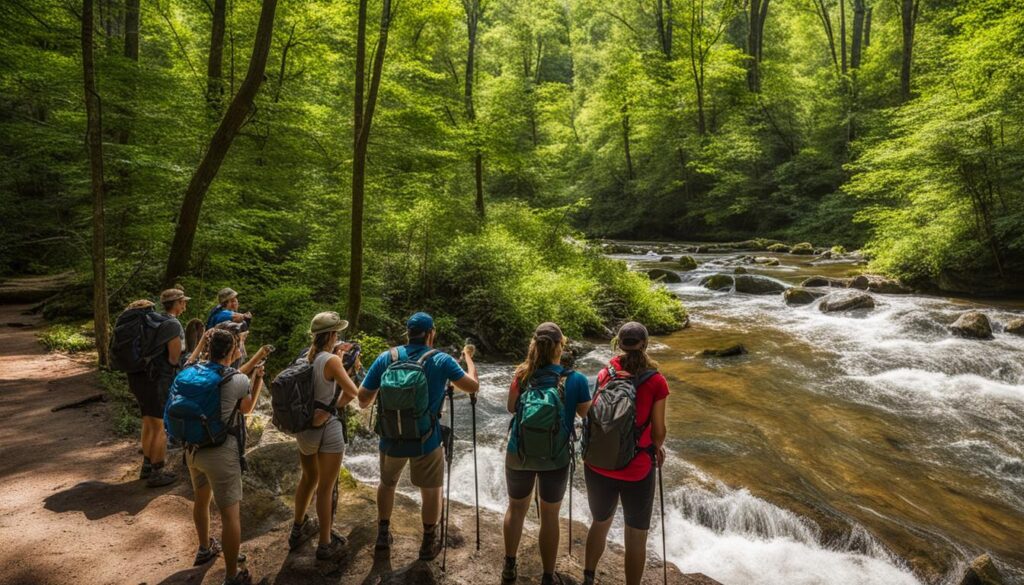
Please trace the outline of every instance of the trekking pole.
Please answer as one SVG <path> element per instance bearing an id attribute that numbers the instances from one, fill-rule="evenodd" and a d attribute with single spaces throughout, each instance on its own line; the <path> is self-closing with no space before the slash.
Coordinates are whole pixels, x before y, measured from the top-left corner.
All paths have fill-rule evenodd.
<path id="1" fill-rule="evenodd" d="M 446 571 L 446 565 L 448 542 L 448 534 L 450 510 L 451 470 L 452 466 L 454 445 L 454 386 L 449 382 L 446 391 L 449 403 L 449 418 L 450 422 L 449 433 L 449 439 L 445 442 L 447 469 L 447 482 L 445 504 L 443 509 L 444 523 L 442 536 L 443 542 L 442 573 Z"/>
<path id="2" fill-rule="evenodd" d="M 570 478 L 568 487 L 569 493 L 569 513 L 568 536 L 568 556 L 572 558 L 572 552 L 573 542 L 572 538 L 573 518 L 573 483 L 576 464 L 575 447 L 575 443 L 573 439 L 575 435 L 575 431 L 570 437 Z"/>
<path id="3" fill-rule="evenodd" d="M 481 546 L 480 533 L 480 518 L 479 495 L 478 481 L 477 458 L 476 421 L 476 415 L 477 393 L 471 393 L 470 398 L 472 417 L 472 430 L 473 452 L 474 478 L 475 505 L 476 525 L 476 550 L 479 551 Z"/>
<path id="4" fill-rule="evenodd" d="M 658 465 L 657 470 L 658 475 L 661 527 L 663 571 L 663 581 L 664 585 L 667 585 L 668 578 L 667 575 L 667 549 L 666 544 L 664 500 L 663 480 L 662 469 L 661 465 Z"/>

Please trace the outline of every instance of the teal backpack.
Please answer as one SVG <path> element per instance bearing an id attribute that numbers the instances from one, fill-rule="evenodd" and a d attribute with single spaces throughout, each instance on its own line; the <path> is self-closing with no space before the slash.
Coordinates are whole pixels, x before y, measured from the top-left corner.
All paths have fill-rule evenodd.
<path id="1" fill-rule="evenodd" d="M 377 402 L 377 422 L 374 430 L 381 438 L 396 441 L 425 443 L 434 431 L 436 417 L 429 411 L 429 394 L 425 364 L 431 358 L 439 352 L 435 350 L 428 350 L 417 360 L 410 360 L 404 347 L 390 348 L 391 361 L 382 375 Z"/>
<path id="2" fill-rule="evenodd" d="M 563 423 L 565 398 L 565 381 L 572 371 L 567 370 L 558 375 L 548 371 L 533 375 L 527 388 L 519 395 L 510 428 L 516 442 L 516 451 L 524 468 L 557 469 L 569 463 L 569 435 Z"/>

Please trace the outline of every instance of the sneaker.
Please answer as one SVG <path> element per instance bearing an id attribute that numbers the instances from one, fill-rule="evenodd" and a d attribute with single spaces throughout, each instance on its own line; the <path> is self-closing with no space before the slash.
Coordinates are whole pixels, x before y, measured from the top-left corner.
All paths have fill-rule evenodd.
<path id="1" fill-rule="evenodd" d="M 503 569 L 501 575 L 502 582 L 507 584 L 515 582 L 517 578 L 517 572 L 516 559 L 513 557 L 506 557 Z"/>
<path id="2" fill-rule="evenodd" d="M 238 571 L 234 577 L 225 579 L 224 585 L 252 585 L 253 582 L 250 574 L 246 568 Z"/>
<path id="3" fill-rule="evenodd" d="M 199 566 L 209 562 L 218 556 L 222 549 L 220 542 L 215 537 L 210 537 L 210 546 L 207 548 L 200 547 L 196 554 L 193 566 Z"/>
<path id="4" fill-rule="evenodd" d="M 344 551 L 347 541 L 344 537 L 332 532 L 330 544 L 325 544 L 318 545 L 316 552 L 316 560 L 330 560 L 339 557 Z"/>
<path id="5" fill-rule="evenodd" d="M 289 549 L 294 550 L 298 548 L 312 537 L 318 533 L 319 529 L 319 525 L 316 518 L 311 518 L 307 515 L 301 525 L 293 525 L 289 539 Z"/>
<path id="6" fill-rule="evenodd" d="M 425 532 L 422 541 L 419 553 L 419 560 L 424 561 L 430 561 L 436 558 L 441 552 L 443 548 L 443 538 L 438 536 L 439 529 L 437 528 L 429 532 Z"/>
<path id="7" fill-rule="evenodd" d="M 163 468 L 154 468 L 147 480 L 146 486 L 150 488 L 161 487 L 169 485 L 175 482 L 178 478 L 177 474 L 165 471 Z"/>
<path id="8" fill-rule="evenodd" d="M 385 551 L 390 549 L 394 539 L 388 528 L 379 526 L 376 540 L 375 549 L 377 551 Z"/>

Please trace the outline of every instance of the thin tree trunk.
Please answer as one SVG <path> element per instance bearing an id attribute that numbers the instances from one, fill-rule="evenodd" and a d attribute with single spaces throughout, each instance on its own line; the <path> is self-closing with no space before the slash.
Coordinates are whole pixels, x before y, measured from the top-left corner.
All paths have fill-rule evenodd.
<path id="1" fill-rule="evenodd" d="M 913 46 L 916 22 L 919 6 L 919 0 L 901 0 L 902 50 L 900 76 L 900 94 L 902 102 L 908 101 L 911 97 L 911 71 Z"/>
<path id="2" fill-rule="evenodd" d="M 851 59 L 850 64 L 853 69 L 858 69 L 860 65 L 861 59 L 862 48 L 865 38 L 864 32 L 865 8 L 865 0 L 853 0 L 853 33 L 851 51 Z"/>
<path id="3" fill-rule="evenodd" d="M 627 179 L 631 181 L 635 178 L 633 163 L 631 158 L 630 137 L 630 117 L 627 103 L 622 106 L 622 122 L 625 158 L 627 167 Z"/>
<path id="4" fill-rule="evenodd" d="M 383 0 L 379 35 L 371 72 L 370 85 L 363 104 L 366 53 L 366 18 L 367 0 L 360 0 L 358 9 L 354 105 L 354 141 L 352 197 L 351 256 L 347 315 L 354 332 L 358 330 L 362 296 L 363 262 L 363 248 L 362 235 L 364 208 L 366 156 L 370 132 L 378 95 L 388 38 L 391 16 L 391 0 Z"/>
<path id="5" fill-rule="evenodd" d="M 840 41 L 841 63 L 841 70 L 844 76 L 848 72 L 847 49 L 846 14 L 846 0 L 839 0 L 840 16 Z"/>
<path id="6" fill-rule="evenodd" d="M 206 100 L 213 112 L 221 113 L 224 91 L 222 68 L 225 29 L 226 25 L 226 0 L 215 0 L 212 16 L 211 41 L 208 59 Z"/>
<path id="7" fill-rule="evenodd" d="M 139 58 L 140 0 L 125 0 L 125 16 L 124 57 L 138 64 Z M 131 143 L 131 131 L 133 123 L 134 114 L 133 110 L 136 104 L 137 84 L 137 71 L 132 71 L 127 84 L 128 105 L 123 111 L 124 120 L 118 135 L 118 142 L 123 145 Z M 126 176 L 127 171 L 121 173 Z"/>
<path id="8" fill-rule="evenodd" d="M 93 44 L 94 12 L 92 0 L 83 0 L 81 30 L 84 96 L 87 118 L 87 128 L 86 139 L 90 164 L 90 181 L 92 197 L 92 238 L 91 255 L 93 286 L 93 304 L 94 330 L 99 363 L 103 368 L 109 365 L 108 347 L 109 317 L 106 283 L 103 150 L 102 143 L 101 105 L 95 82 L 95 69 Z"/>
<path id="9" fill-rule="evenodd" d="M 655 16 L 660 48 L 666 60 L 672 60 L 673 9 L 671 0 L 656 0 L 655 9 Z"/>
<path id="10" fill-rule="evenodd" d="M 827 6 L 824 0 L 816 0 L 814 4 L 818 16 L 823 26 L 831 56 L 836 70 L 839 71 L 840 67 L 835 45 L 834 32 Z"/>
<path id="11" fill-rule="evenodd" d="M 763 31 L 768 12 L 769 0 L 750 0 L 748 15 L 748 33 L 745 49 L 747 56 L 747 78 L 749 91 L 756 93 L 760 91 L 761 84 L 760 75 L 760 63 L 762 59 Z"/>
<path id="12" fill-rule="evenodd" d="M 271 44 L 277 0 L 263 0 L 260 18 L 248 70 L 238 92 L 232 99 L 224 116 L 210 141 L 209 145 L 186 190 L 180 211 L 163 282 L 166 288 L 174 285 L 176 278 L 185 272 L 188 266 L 203 200 L 223 161 L 234 139 L 253 106 L 253 102 L 264 79 L 264 74 Z"/>
<path id="13" fill-rule="evenodd" d="M 870 46 L 870 39 L 872 16 L 872 7 L 868 6 L 866 10 L 865 20 L 864 35 L 864 39 L 863 46 L 866 48 Z"/>
<path id="14" fill-rule="evenodd" d="M 473 94 L 475 78 L 475 53 L 479 20 L 482 13 L 480 0 L 464 0 L 463 4 L 466 14 L 468 41 L 464 94 L 467 118 L 476 134 L 475 122 L 476 118 Z M 483 156 L 478 144 L 474 154 L 475 204 L 477 213 L 482 219 L 485 215 L 485 205 L 483 191 Z"/>

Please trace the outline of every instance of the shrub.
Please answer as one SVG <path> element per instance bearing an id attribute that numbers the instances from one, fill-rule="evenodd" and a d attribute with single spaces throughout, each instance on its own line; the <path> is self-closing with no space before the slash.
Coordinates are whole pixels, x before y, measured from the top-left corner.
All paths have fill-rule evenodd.
<path id="1" fill-rule="evenodd" d="M 122 436 L 131 436 L 138 433 L 141 426 L 135 399 L 128 387 L 126 376 L 122 373 L 104 370 L 100 370 L 99 379 L 107 397 L 115 433 Z"/>
<path id="2" fill-rule="evenodd" d="M 95 339 L 87 334 L 82 326 L 77 326 L 66 324 L 58 324 L 50 327 L 39 336 L 41 344 L 49 351 L 59 351 L 73 353 L 90 350 L 95 347 Z"/>

